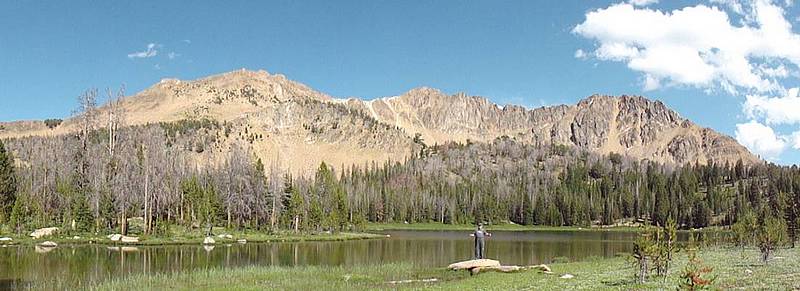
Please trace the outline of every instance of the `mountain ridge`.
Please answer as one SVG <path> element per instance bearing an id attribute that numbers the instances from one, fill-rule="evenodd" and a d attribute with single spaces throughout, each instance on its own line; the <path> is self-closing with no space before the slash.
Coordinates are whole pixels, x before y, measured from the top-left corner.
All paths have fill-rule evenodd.
<path id="1" fill-rule="evenodd" d="M 602 154 L 617 153 L 637 159 L 676 164 L 743 161 L 748 164 L 762 161 L 730 137 L 693 123 L 659 101 L 640 96 L 611 96 L 595 94 L 572 105 L 560 105 L 530 109 L 517 105 L 498 105 L 484 97 L 468 95 L 464 93 L 448 94 L 430 87 L 417 87 L 399 95 L 366 100 L 357 98 L 337 99 L 278 74 L 243 69 L 188 81 L 165 79 L 136 94 L 123 98 L 122 105 L 126 112 L 126 125 L 136 125 L 192 119 L 209 119 L 233 125 L 233 131 L 246 138 L 221 138 L 219 146 L 224 148 L 235 142 L 249 141 L 259 158 L 290 166 L 298 172 L 312 171 L 322 160 L 332 164 L 357 164 L 401 159 L 419 151 L 422 142 L 430 145 L 451 142 L 489 142 L 499 137 L 508 136 L 524 143 L 536 145 L 563 144 Z M 39 121 L 1 123 L 0 138 L 65 134 L 76 129 L 74 122 L 69 118 L 52 130 Z M 108 107 L 99 107 L 101 117 Z"/>

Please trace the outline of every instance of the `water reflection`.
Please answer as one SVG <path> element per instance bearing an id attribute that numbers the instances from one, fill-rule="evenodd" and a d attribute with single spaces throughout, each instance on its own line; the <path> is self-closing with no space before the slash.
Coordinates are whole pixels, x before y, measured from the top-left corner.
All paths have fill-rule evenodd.
<path id="1" fill-rule="evenodd" d="M 0 282 L 54 282 L 59 286 L 88 286 L 105 279 L 140 273 L 146 274 L 182 271 L 216 267 L 232 267 L 252 265 L 353 265 L 406 262 L 421 266 L 444 266 L 455 261 L 472 258 L 472 241 L 467 231 L 387 231 L 392 236 L 386 239 L 336 242 L 260 243 L 233 244 L 210 246 L 197 245 L 124 247 L 91 245 L 72 246 L 68 245 L 50 249 L 47 253 L 38 253 L 38 246 L 14 246 L 0 249 Z M 560 231 L 554 232 L 539 231 L 535 232 L 495 232 L 493 237 L 487 240 L 487 255 L 508 264 L 528 265 L 551 262 L 555 258 L 564 257 L 574 261 L 592 256 L 610 257 L 622 252 L 631 252 L 635 234 L 623 232 L 576 232 Z"/>

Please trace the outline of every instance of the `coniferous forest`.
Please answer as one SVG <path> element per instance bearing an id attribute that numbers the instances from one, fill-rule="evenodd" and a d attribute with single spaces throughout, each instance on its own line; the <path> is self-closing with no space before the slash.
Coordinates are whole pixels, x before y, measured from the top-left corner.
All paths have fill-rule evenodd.
<path id="1" fill-rule="evenodd" d="M 17 232 L 55 225 L 86 231 L 118 230 L 126 234 L 128 217 L 144 217 L 144 233 L 157 233 L 173 223 L 197 228 L 209 224 L 255 229 L 338 230 L 356 228 L 366 222 L 436 222 L 458 224 L 478 222 L 562 226 L 611 225 L 627 219 L 663 225 L 672 217 L 680 228 L 700 228 L 712 225 L 729 226 L 745 215 L 780 219 L 791 237 L 795 237 L 800 199 L 800 170 L 796 167 L 782 167 L 770 164 L 716 163 L 677 166 L 632 160 L 620 155 L 599 156 L 562 145 L 533 147 L 503 136 L 490 143 L 455 143 L 429 146 L 419 137 L 414 139 L 423 148 L 406 160 L 362 165 L 321 165 L 313 175 L 291 175 L 276 165 L 266 165 L 256 158 L 246 143 L 238 143 L 223 151 L 213 144 L 215 135 L 230 134 L 226 124 L 208 120 L 186 121 L 109 129 L 101 128 L 73 135 L 7 139 L 0 148 L 0 220 Z M 202 155 L 202 152 L 218 150 L 216 155 Z"/>

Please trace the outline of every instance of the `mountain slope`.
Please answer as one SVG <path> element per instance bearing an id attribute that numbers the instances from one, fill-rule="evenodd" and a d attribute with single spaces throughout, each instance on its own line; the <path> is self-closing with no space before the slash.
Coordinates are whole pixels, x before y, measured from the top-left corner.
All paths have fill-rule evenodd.
<path id="1" fill-rule="evenodd" d="M 739 158 L 750 164 L 760 160 L 731 138 L 695 124 L 666 107 L 663 103 L 636 96 L 616 97 L 593 95 L 573 105 L 561 105 L 530 110 L 519 106 L 510 105 L 501 107 L 484 98 L 462 94 L 448 95 L 432 88 L 417 88 L 398 96 L 372 100 L 350 99 L 336 99 L 279 75 L 241 70 L 190 81 L 166 79 L 139 93 L 124 99 L 122 105 L 126 112 L 125 124 L 134 125 L 190 119 L 210 119 L 225 124 L 227 133 L 217 138 L 218 152 L 222 152 L 233 143 L 249 143 L 262 160 L 303 173 L 315 168 L 322 161 L 337 165 L 403 159 L 423 147 L 412 138 L 418 134 L 426 144 L 473 141 L 488 142 L 502 136 L 508 136 L 527 144 L 540 145 L 561 144 L 603 154 L 614 152 L 636 158 L 668 163 L 706 163 L 711 160 L 735 162 Z M 40 121 L 2 123 L 0 138 L 65 134 L 76 129 L 73 120 L 66 120 L 62 125 L 50 130 Z M 100 107 L 100 127 L 107 108 Z"/>
<path id="2" fill-rule="evenodd" d="M 574 105 L 561 105 L 530 110 L 512 105 L 501 107 L 482 97 L 467 96 L 463 94 L 447 95 L 431 88 L 418 88 L 399 96 L 366 101 L 355 99 L 348 100 L 348 104 L 371 114 L 376 120 L 405 129 L 410 135 L 419 133 L 429 141 L 440 143 L 451 141 L 489 141 L 497 137 L 506 135 L 531 144 L 544 145 L 553 143 L 571 145 L 591 151 L 606 154 L 614 152 L 642 159 L 671 163 L 699 162 L 704 164 L 711 160 L 736 162 L 740 158 L 749 163 L 759 162 L 757 158 L 731 138 L 707 128 L 703 128 L 680 116 L 660 102 L 637 96 L 623 96 L 617 97 L 593 95 Z"/>

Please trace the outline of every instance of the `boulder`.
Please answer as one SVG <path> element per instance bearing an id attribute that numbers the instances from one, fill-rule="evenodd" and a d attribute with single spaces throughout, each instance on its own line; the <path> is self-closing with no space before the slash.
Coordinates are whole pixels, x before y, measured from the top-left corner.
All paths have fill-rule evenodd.
<path id="1" fill-rule="evenodd" d="M 569 279 L 574 278 L 574 275 L 570 274 L 565 274 L 559 277 L 562 279 Z"/>
<path id="2" fill-rule="evenodd" d="M 458 270 L 467 269 L 491 267 L 500 267 L 500 262 L 496 260 L 486 259 L 477 259 L 475 260 L 471 260 L 454 263 L 449 265 L 447 269 Z"/>
<path id="3" fill-rule="evenodd" d="M 215 240 L 211 237 L 206 237 L 203 242 L 204 245 L 208 245 L 215 244 Z"/>
<path id="4" fill-rule="evenodd" d="M 122 236 L 120 240 L 121 242 L 126 243 L 138 243 L 139 241 L 139 237 Z"/>
<path id="5" fill-rule="evenodd" d="M 58 230 L 60 228 L 56 227 L 49 227 L 45 228 L 37 229 L 29 235 L 35 239 L 39 239 L 43 237 L 48 236 L 55 234 Z"/>
<path id="6" fill-rule="evenodd" d="M 113 234 L 108 236 L 108 238 L 112 241 L 120 241 L 122 239 L 123 235 L 119 234 Z"/>
<path id="7" fill-rule="evenodd" d="M 219 237 L 217 238 L 226 239 L 233 239 L 233 236 L 229 234 L 221 234 L 217 236 Z"/>
<path id="8" fill-rule="evenodd" d="M 0 242 L 9 242 L 13 240 L 12 238 L 6 237 L 0 237 Z"/>
<path id="9" fill-rule="evenodd" d="M 241 244 L 246 244 L 247 242 L 247 240 L 245 239 L 240 239 L 236 241 Z"/>
<path id="10" fill-rule="evenodd" d="M 58 245 L 58 244 L 52 241 L 47 241 L 40 243 L 39 246 L 44 247 L 57 247 Z"/>

